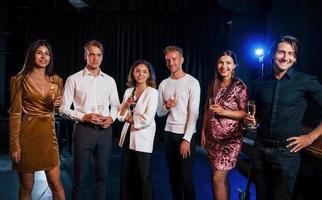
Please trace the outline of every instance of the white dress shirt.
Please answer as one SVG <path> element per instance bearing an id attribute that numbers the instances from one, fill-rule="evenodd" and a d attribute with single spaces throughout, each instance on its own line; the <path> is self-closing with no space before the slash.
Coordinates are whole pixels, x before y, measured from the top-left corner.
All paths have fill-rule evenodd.
<path id="1" fill-rule="evenodd" d="M 134 120 L 134 127 L 138 128 L 130 133 L 130 137 L 129 148 L 133 150 L 141 152 L 152 153 L 153 147 L 154 138 L 156 129 L 155 118 L 158 102 L 158 90 L 151 87 L 147 87 L 143 92 L 139 98 L 133 111 L 133 116 L 139 115 L 141 116 L 138 120 Z M 131 124 L 125 121 L 121 134 L 119 144 L 122 148 L 126 135 L 127 131 Z M 124 94 L 123 101 L 121 107 L 133 93 L 134 87 L 131 87 L 126 90 Z M 121 117 L 120 112 L 118 112 L 118 120 L 124 122 L 127 115 L 130 110 L 128 109 Z"/>
<path id="2" fill-rule="evenodd" d="M 62 104 L 60 108 L 60 114 L 64 117 L 74 120 L 78 121 L 82 121 L 83 115 L 91 113 L 97 113 L 101 114 L 105 116 L 111 116 L 114 122 L 116 118 L 117 111 L 119 104 L 119 99 L 116 84 L 114 79 L 110 76 L 100 71 L 96 77 L 86 68 L 68 77 L 65 84 L 63 97 L 62 100 Z M 70 109 L 73 103 L 74 109 Z"/>
<path id="3" fill-rule="evenodd" d="M 159 95 L 158 116 L 163 116 L 167 115 L 166 125 L 164 130 L 167 131 L 178 134 L 184 134 L 183 139 L 190 142 L 193 135 L 196 131 L 196 125 L 199 113 L 200 95 L 200 86 L 198 80 L 192 76 L 187 73 L 185 76 L 179 79 L 172 79 L 170 76 L 162 81 L 159 86 Z M 165 102 L 172 97 L 175 92 L 177 99 L 177 106 L 168 110 L 165 106 Z"/>

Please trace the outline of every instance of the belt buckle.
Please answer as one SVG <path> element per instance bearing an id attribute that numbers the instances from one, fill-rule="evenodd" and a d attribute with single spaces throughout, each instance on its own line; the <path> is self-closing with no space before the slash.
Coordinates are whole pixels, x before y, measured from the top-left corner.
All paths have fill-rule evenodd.
<path id="1" fill-rule="evenodd" d="M 271 147 L 276 147 L 274 148 L 281 147 L 286 147 L 286 145 L 284 141 L 272 140 L 269 141 Z"/>

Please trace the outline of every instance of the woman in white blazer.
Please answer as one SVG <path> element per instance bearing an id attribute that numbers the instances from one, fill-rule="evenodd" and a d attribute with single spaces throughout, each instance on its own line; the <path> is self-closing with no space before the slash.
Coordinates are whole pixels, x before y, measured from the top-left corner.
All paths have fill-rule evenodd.
<path id="1" fill-rule="evenodd" d="M 150 178 L 150 171 L 151 157 L 156 127 L 155 120 L 154 120 L 157 108 L 158 100 L 158 91 L 155 89 L 156 87 L 155 75 L 151 64 L 145 60 L 137 60 L 131 67 L 128 78 L 127 86 L 130 87 L 124 92 L 123 100 L 118 113 L 118 118 L 120 122 L 125 121 L 120 138 L 119 145 L 123 148 L 122 163 L 121 188 L 121 200 L 137 199 L 148 200 L 153 199 L 153 193 Z"/>

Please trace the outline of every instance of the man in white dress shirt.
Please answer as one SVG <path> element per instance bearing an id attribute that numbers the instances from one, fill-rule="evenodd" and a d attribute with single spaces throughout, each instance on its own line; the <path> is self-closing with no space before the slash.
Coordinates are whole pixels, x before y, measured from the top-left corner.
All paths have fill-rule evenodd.
<path id="1" fill-rule="evenodd" d="M 114 79 L 101 71 L 100 67 L 103 57 L 103 47 L 101 43 L 93 39 L 84 45 L 85 52 L 84 57 L 86 61 L 86 65 L 84 69 L 68 77 L 65 86 L 62 104 L 60 108 L 60 112 L 62 116 L 76 121 L 73 134 L 73 176 L 72 199 L 87 199 L 84 192 L 88 186 L 89 171 L 91 160 L 94 159 L 95 168 L 95 199 L 106 199 L 106 191 L 108 167 L 112 144 L 112 130 L 111 125 L 116 118 L 117 110 L 119 103 L 119 99 L 116 84 Z M 74 109 L 70 109 L 73 103 Z"/>
<path id="2" fill-rule="evenodd" d="M 199 114 L 200 92 L 200 86 L 198 80 L 183 71 L 182 66 L 184 61 L 182 49 L 176 46 L 167 46 L 164 51 L 166 64 L 171 73 L 170 77 L 167 78 L 162 81 L 159 86 L 159 103 L 157 112 L 158 116 L 163 116 L 167 115 L 164 138 L 165 150 L 169 171 L 173 200 L 182 199 L 195 199 L 195 192 L 192 173 L 192 155 L 194 148 L 194 134 L 196 131 L 196 124 Z"/>

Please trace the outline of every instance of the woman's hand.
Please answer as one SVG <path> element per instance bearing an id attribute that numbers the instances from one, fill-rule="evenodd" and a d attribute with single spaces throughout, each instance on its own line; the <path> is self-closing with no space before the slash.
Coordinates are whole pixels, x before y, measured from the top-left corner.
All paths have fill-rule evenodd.
<path id="1" fill-rule="evenodd" d="M 11 156 L 10 154 L 12 160 L 16 163 L 20 163 L 21 159 L 21 151 L 14 151 L 16 152 L 11 152 Z"/>
<path id="2" fill-rule="evenodd" d="M 54 107 L 60 107 L 62 102 L 62 100 L 61 96 L 59 96 L 53 100 L 53 103 Z"/>
<path id="3" fill-rule="evenodd" d="M 211 112 L 215 113 L 216 115 L 225 116 L 226 110 L 218 104 L 214 104 L 216 105 L 211 106 L 211 108 L 209 108 Z"/>
<path id="4" fill-rule="evenodd" d="M 129 123 L 133 123 L 133 116 L 129 113 L 128 112 L 126 119 L 125 117 L 125 121 Z"/>
<path id="5" fill-rule="evenodd" d="M 133 104 L 135 104 L 135 99 L 132 97 L 134 96 L 130 96 L 127 100 L 125 104 L 126 108 L 128 108 Z"/>

